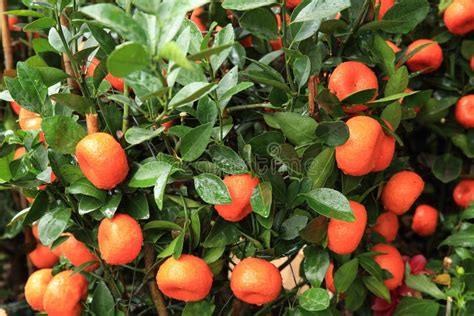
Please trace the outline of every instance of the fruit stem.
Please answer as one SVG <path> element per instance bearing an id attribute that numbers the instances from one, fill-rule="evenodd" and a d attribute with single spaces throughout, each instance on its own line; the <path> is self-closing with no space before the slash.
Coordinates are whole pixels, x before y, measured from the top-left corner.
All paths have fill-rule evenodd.
<path id="1" fill-rule="evenodd" d="M 168 316 L 168 314 L 164 300 L 162 295 L 158 288 L 154 278 L 152 278 L 148 281 L 148 285 L 150 292 L 152 298 L 157 312 L 159 316 Z M 156 274 L 156 267 L 154 267 L 154 261 L 155 255 L 153 246 L 148 243 L 144 243 L 144 253 L 145 269 L 148 273 L 152 272 L 152 275 Z"/>
<path id="2" fill-rule="evenodd" d="M 8 9 L 8 5 L 7 0 L 0 0 L 0 13 L 1 17 L 2 39 L 2 43 L 4 55 L 5 66 L 5 70 L 9 71 L 14 69 L 14 64 L 11 43 L 11 36 L 9 27 L 8 22 L 8 15 L 3 13 Z"/>
<path id="3" fill-rule="evenodd" d="M 93 113 L 91 114 L 86 114 L 86 122 L 87 130 L 88 134 L 92 134 L 98 132 L 99 132 L 99 126 L 98 115 L 97 113 Z"/>

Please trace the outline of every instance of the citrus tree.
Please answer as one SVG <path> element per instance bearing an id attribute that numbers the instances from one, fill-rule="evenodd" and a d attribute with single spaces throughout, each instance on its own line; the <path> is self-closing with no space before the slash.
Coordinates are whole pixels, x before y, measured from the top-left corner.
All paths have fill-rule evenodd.
<path id="1" fill-rule="evenodd" d="M 50 315 L 231 315 L 337 315 L 341 314 L 376 315 L 470 315 L 474 312 L 473 207 L 474 109 L 474 2 L 470 0 L 439 1 L 417 0 L 252 0 L 120 0 L 114 1 L 26 0 L 6 6 L 3 0 L 2 33 L 4 63 L 0 169 L 2 196 L 17 198 L 3 204 L 1 232 L 5 241 L 24 242 L 29 262 L 36 268 L 22 289 L 31 309 Z"/>

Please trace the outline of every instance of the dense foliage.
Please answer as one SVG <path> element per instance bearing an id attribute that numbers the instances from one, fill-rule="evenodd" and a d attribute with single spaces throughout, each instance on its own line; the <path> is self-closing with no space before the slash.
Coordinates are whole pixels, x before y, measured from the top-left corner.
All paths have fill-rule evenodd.
<path id="1" fill-rule="evenodd" d="M 2 284 L 0 303 L 22 298 L 25 269 L 25 255 L 43 244 L 48 255 L 61 247 L 61 259 L 53 262 L 53 275 L 70 268 L 87 278 L 87 296 L 80 304 L 84 315 L 231 315 L 338 315 L 342 313 L 389 315 L 472 315 L 474 311 L 473 204 L 460 207 L 453 201 L 453 190 L 460 180 L 473 178 L 474 130 L 461 122 L 454 109 L 461 97 L 474 93 L 474 69 L 469 66 L 474 55 L 474 32 L 447 30 L 443 14 L 452 1 L 415 0 L 380 1 L 364 0 L 220 0 L 130 0 L 102 1 L 56 0 L 23 0 L 8 7 L 10 19 L 15 16 L 10 50 L 5 48 L 7 31 L 3 29 L 4 58 L 15 60 L 14 70 L 6 66 L 3 77 L 0 164 L 1 202 L 0 227 L 0 262 L 15 262 L 9 284 Z M 156 272 L 170 256 L 177 258 L 186 253 L 202 258 L 212 271 L 212 290 L 194 303 L 171 299 L 157 289 Z M 283 289 L 272 302 L 260 306 L 242 302 L 228 280 L 237 261 L 253 256 L 276 263 L 283 276 Z M 382 151 L 374 144 L 361 151 L 340 152 L 354 139 L 350 120 L 362 116 L 371 117 L 359 125 L 361 143 L 376 136 L 395 144 L 395 154 L 385 167 L 375 167 Z M 397 203 L 414 196 L 408 212 L 391 210 L 382 190 L 394 174 L 408 169 L 421 176 L 424 186 L 408 185 L 392 197 Z M 386 283 L 400 271 L 381 268 L 377 259 L 388 242 L 404 256 L 399 285 Z M 394 241 L 373 228 L 385 207 L 396 220 Z M 357 223 L 359 239 L 348 228 L 337 241 L 328 241 L 328 227 L 337 221 Z M 433 230 L 415 228 L 413 211 L 423 203 L 435 208 L 434 218 L 420 218 L 421 226 L 434 224 Z M 65 252 L 73 234 L 90 258 L 77 264 Z M 138 233 L 132 224 L 116 231 L 102 222 L 126 213 L 139 222 Z M 348 61 L 358 61 L 366 66 L 350 65 L 340 78 L 332 75 L 336 67 Z M 430 43 L 407 49 L 417 39 L 431 39 L 442 47 L 437 52 Z M 95 147 L 84 143 L 98 132 L 105 132 Z M 123 248 L 120 258 L 105 253 L 105 248 Z M 412 57 L 428 48 L 429 55 L 417 63 Z M 354 164 L 370 164 L 366 171 L 350 171 Z M 469 9 L 463 25 L 473 25 L 474 17 Z M 13 100 L 22 107 L 19 119 L 11 104 Z M 359 212 L 366 214 L 366 223 L 359 224 Z M 336 251 L 353 243 L 356 250 Z M 232 182 L 228 175 L 247 175 Z M 124 252 L 132 258 L 123 262 Z"/>

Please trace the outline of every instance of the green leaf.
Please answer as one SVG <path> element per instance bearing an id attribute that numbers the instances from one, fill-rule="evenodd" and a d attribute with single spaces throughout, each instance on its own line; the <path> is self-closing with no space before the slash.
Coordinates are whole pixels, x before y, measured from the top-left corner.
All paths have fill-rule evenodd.
<path id="1" fill-rule="evenodd" d="M 134 218 L 138 220 L 143 219 L 147 219 L 150 217 L 149 206 L 148 202 L 147 197 L 144 192 L 138 192 L 128 196 L 124 208 L 127 212 L 130 215 Z"/>
<path id="2" fill-rule="evenodd" d="M 214 83 L 200 82 L 194 82 L 185 86 L 179 91 L 174 95 L 169 104 L 169 106 L 175 108 L 186 104 L 191 103 L 199 99 L 208 94 L 218 87 Z"/>
<path id="3" fill-rule="evenodd" d="M 74 154 L 75 152 L 76 146 L 79 141 L 87 135 L 83 127 L 76 122 L 73 118 L 64 116 L 53 116 L 42 119 L 42 129 L 44 133 L 46 141 L 50 147 L 63 154 Z"/>
<path id="4" fill-rule="evenodd" d="M 33 48 L 37 55 L 38 54 L 48 52 L 50 52 L 57 53 L 57 52 L 49 43 L 47 39 L 43 38 L 36 38 L 32 40 L 32 44 Z"/>
<path id="5" fill-rule="evenodd" d="M 336 289 L 339 293 L 343 293 L 347 291 L 347 290 L 351 285 L 354 281 L 357 276 L 359 261 L 357 258 L 355 258 L 345 263 L 335 272 L 334 279 L 334 284 Z"/>
<path id="6" fill-rule="evenodd" d="M 349 203 L 348 199 L 341 193 L 335 190 L 328 188 L 319 188 L 311 191 L 302 195 L 306 198 L 306 201 L 311 208 L 316 212 L 325 216 L 336 219 L 349 222 L 353 222 L 355 218 L 351 209 Z"/>
<path id="7" fill-rule="evenodd" d="M 301 230 L 303 230 L 306 226 L 308 221 L 308 217 L 306 216 L 296 214 L 288 218 L 282 223 L 281 227 L 280 238 L 284 240 L 292 240 L 298 237 Z"/>
<path id="8" fill-rule="evenodd" d="M 202 301 L 194 302 L 187 302 L 184 308 L 182 316 L 193 316 L 197 315 L 204 316 L 212 316 L 214 311 L 216 307 L 212 302 L 205 300 L 200 300 Z"/>
<path id="9" fill-rule="evenodd" d="M 239 83 L 228 90 L 222 95 L 221 99 L 224 100 L 229 98 L 236 94 L 237 94 L 255 85 L 251 82 L 242 82 L 240 83 Z"/>
<path id="10" fill-rule="evenodd" d="M 204 250 L 204 254 L 202 258 L 206 263 L 210 264 L 217 261 L 223 255 L 226 248 L 225 246 L 221 246 L 219 247 L 211 248 L 207 248 Z"/>
<path id="11" fill-rule="evenodd" d="M 469 159 L 474 159 L 474 141 L 472 141 L 474 138 L 474 131 L 469 131 L 468 130 L 467 135 L 463 133 L 458 133 L 451 135 L 451 139 L 454 145 L 461 149 L 465 156 L 466 155 Z"/>
<path id="12" fill-rule="evenodd" d="M 381 67 L 388 76 L 392 79 L 393 75 L 395 71 L 395 54 L 385 41 L 379 34 L 375 34 L 373 40 L 372 50 L 374 54 L 376 61 Z"/>
<path id="13" fill-rule="evenodd" d="M 126 39 L 144 44 L 146 43 L 146 34 L 144 29 L 132 17 L 128 15 L 121 9 L 113 4 L 101 3 L 82 7 L 79 11 L 87 15 L 113 30 Z"/>
<path id="14" fill-rule="evenodd" d="M 396 70 L 393 75 L 391 75 L 389 79 L 385 88 L 385 92 L 384 93 L 386 97 L 404 92 L 407 88 L 409 80 L 409 76 L 408 71 L 406 66 L 402 66 Z"/>
<path id="15" fill-rule="evenodd" d="M 107 61 L 107 68 L 109 72 L 113 75 L 117 77 L 124 77 L 134 72 L 139 71 L 147 67 L 149 63 L 150 56 L 146 48 L 142 45 L 138 43 L 132 42 L 127 42 L 117 46 L 113 52 L 108 56 Z"/>
<path id="16" fill-rule="evenodd" d="M 313 182 L 312 188 L 314 189 L 323 187 L 329 178 L 333 171 L 335 159 L 334 158 L 335 151 L 334 148 L 325 148 L 314 158 L 309 167 L 307 171 L 307 175 Z"/>
<path id="17" fill-rule="evenodd" d="M 438 315 L 440 305 L 436 302 L 431 300 L 423 299 L 412 297 L 403 297 L 397 305 L 394 316 L 408 316 L 431 315 Z"/>
<path id="18" fill-rule="evenodd" d="M 372 276 L 367 276 L 362 278 L 362 280 L 367 289 L 375 295 L 381 298 L 390 303 L 391 301 L 390 293 L 388 289 L 383 282 L 380 281 L 376 278 Z"/>
<path id="19" fill-rule="evenodd" d="M 352 311 L 356 311 L 357 310 L 366 302 L 367 294 L 367 290 L 364 285 L 361 279 L 357 278 L 345 293 L 345 304 L 346 308 Z"/>
<path id="20" fill-rule="evenodd" d="M 44 29 L 48 29 L 53 27 L 56 25 L 56 21 L 53 19 L 49 17 L 42 17 L 30 23 L 29 23 L 23 27 L 23 31 L 26 32 L 36 31 Z"/>
<path id="21" fill-rule="evenodd" d="M 146 141 L 148 141 L 158 136 L 163 132 L 164 128 L 165 127 L 163 127 L 153 130 L 137 127 L 131 127 L 126 131 L 125 135 L 125 139 L 129 144 L 134 145 L 140 144 Z"/>
<path id="22" fill-rule="evenodd" d="M 270 214 L 272 202 L 272 187 L 270 182 L 263 182 L 258 184 L 253 191 L 250 202 L 252 207 L 253 212 L 258 214 L 265 218 L 267 218 Z"/>
<path id="23" fill-rule="evenodd" d="M 315 218 L 299 233 L 302 239 L 310 243 L 320 245 L 323 241 L 327 234 L 328 220 L 325 216 L 319 216 Z"/>
<path id="24" fill-rule="evenodd" d="M 319 248 L 309 246 L 304 249 L 304 260 L 303 264 L 305 277 L 310 283 L 314 287 L 320 287 L 325 277 L 327 270 L 329 266 L 330 260 L 328 252 Z"/>
<path id="25" fill-rule="evenodd" d="M 59 207 L 45 214 L 40 220 L 38 226 L 39 235 L 41 243 L 46 246 L 51 245 L 64 231 L 67 225 L 71 215 L 71 209 L 67 208 Z"/>
<path id="26" fill-rule="evenodd" d="M 215 54 L 217 54 L 229 48 L 232 48 L 233 44 L 234 43 L 231 43 L 220 46 L 214 47 L 204 49 L 199 52 L 196 53 L 191 55 L 188 55 L 188 60 L 196 61 L 198 60 L 202 60 L 211 56 Z"/>
<path id="27" fill-rule="evenodd" d="M 469 207 L 464 210 L 463 211 L 461 214 L 461 219 L 464 220 L 469 219 L 473 219 L 474 217 L 474 204 L 471 204 Z"/>
<path id="28" fill-rule="evenodd" d="M 315 133 L 318 140 L 330 147 L 335 147 L 343 145 L 349 138 L 349 130 L 347 126 L 344 122 L 340 121 L 334 122 L 321 122 L 317 127 Z"/>
<path id="29" fill-rule="evenodd" d="M 60 69 L 52 67 L 37 67 L 36 69 L 39 73 L 45 85 L 49 87 L 69 77 L 65 72 Z"/>
<path id="30" fill-rule="evenodd" d="M 154 186 L 161 175 L 161 170 L 169 170 L 171 166 L 167 162 L 161 161 L 150 161 L 140 166 L 134 174 L 131 179 L 128 185 L 135 188 L 144 188 Z"/>
<path id="31" fill-rule="evenodd" d="M 35 198 L 27 214 L 26 215 L 23 223 L 26 225 L 31 224 L 42 217 L 49 209 L 50 204 L 48 194 L 44 191 L 40 191 L 35 197 Z"/>
<path id="32" fill-rule="evenodd" d="M 444 183 L 448 183 L 456 179 L 460 176 L 462 170 L 463 162 L 460 158 L 454 156 L 450 153 L 446 153 L 446 154 L 436 157 L 434 161 L 433 160 L 432 171 L 437 179 Z"/>
<path id="33" fill-rule="evenodd" d="M 429 9 L 429 4 L 427 0 L 399 0 L 384 14 L 383 21 L 399 23 L 400 24 L 393 25 L 386 27 L 382 27 L 383 30 L 389 33 L 393 33 L 395 34 L 399 33 L 406 34 L 413 30 L 417 25 L 425 19 L 428 13 Z"/>
<path id="34" fill-rule="evenodd" d="M 438 247 L 444 246 L 444 245 L 456 247 L 462 247 L 473 248 L 474 246 L 474 230 L 465 230 L 467 231 L 462 231 L 451 235 L 443 241 L 440 243 Z"/>
<path id="35" fill-rule="evenodd" d="M 154 229 L 161 230 L 176 230 L 181 231 L 183 228 L 177 224 L 173 222 L 159 220 L 155 220 L 155 221 L 148 222 L 143 228 L 143 230 L 150 230 Z"/>
<path id="36" fill-rule="evenodd" d="M 115 316 L 115 304 L 114 299 L 110 291 L 104 282 L 105 281 L 99 281 L 93 295 L 91 306 L 91 310 L 97 315 L 110 316 Z"/>
<path id="37" fill-rule="evenodd" d="M 215 37 L 214 44 L 213 42 L 213 47 L 218 47 L 229 44 L 233 44 L 234 40 L 234 30 L 231 24 L 229 24 L 221 30 Z M 210 62 L 213 72 L 216 73 L 227 58 L 231 52 L 232 47 L 230 47 L 216 54 L 215 54 L 210 57 Z"/>
<path id="38" fill-rule="evenodd" d="M 90 110 L 96 106 L 93 101 L 82 96 L 70 93 L 59 93 L 57 94 L 51 95 L 51 99 L 55 101 L 60 105 L 64 105 L 81 114 L 90 113 Z"/>
<path id="39" fill-rule="evenodd" d="M 232 201 L 230 194 L 224 182 L 218 177 L 212 174 L 204 173 L 194 177 L 194 185 L 197 192 L 200 197 L 204 201 L 209 204 L 215 205 L 224 204 L 230 204 Z"/>
<path id="40" fill-rule="evenodd" d="M 185 161 L 193 161 L 199 158 L 204 152 L 208 144 L 209 144 L 212 131 L 212 124 L 208 123 L 192 129 L 182 137 L 180 151 L 182 155 L 182 159 Z"/>
<path id="41" fill-rule="evenodd" d="M 296 145 L 301 145 L 309 143 L 315 140 L 315 131 L 318 125 L 316 121 L 308 116 L 304 116 L 296 113 L 290 112 L 285 112 L 283 113 L 276 113 L 272 116 L 277 122 L 283 133 L 288 139 L 292 143 Z"/>
<path id="42" fill-rule="evenodd" d="M 311 62 L 309 57 L 307 56 L 301 56 L 294 58 L 292 63 L 291 64 L 294 74 L 294 79 L 300 89 L 304 87 L 307 84 L 308 80 L 311 70 Z"/>
<path id="43" fill-rule="evenodd" d="M 163 208 L 163 203 L 164 195 L 169 176 L 172 172 L 172 167 L 170 164 L 164 163 L 161 168 L 156 171 L 158 171 L 156 175 L 156 181 L 154 185 L 154 197 L 156 204 L 161 211 Z"/>
<path id="44" fill-rule="evenodd" d="M 366 271 L 371 275 L 378 279 L 379 281 L 383 281 L 383 272 L 380 266 L 374 260 L 374 259 L 368 256 L 358 256 L 359 262 L 359 263 L 363 268 Z"/>
<path id="45" fill-rule="evenodd" d="M 203 247 L 208 248 L 221 247 L 226 246 L 235 242 L 239 239 L 240 233 L 234 223 L 228 222 L 220 218 L 218 218 L 212 228 L 203 244 Z"/>
<path id="46" fill-rule="evenodd" d="M 228 174 L 239 174 L 248 172 L 247 166 L 245 162 L 234 150 L 229 147 L 221 145 L 213 145 L 209 147 L 209 153 L 214 164 L 218 166 L 222 171 Z"/>
<path id="47" fill-rule="evenodd" d="M 277 39 L 278 35 L 278 30 L 277 21 L 274 13 L 270 9 L 266 8 L 259 8 L 247 11 L 240 17 L 239 22 L 240 25 L 254 35 L 260 38 L 268 40 L 273 40 Z"/>
<path id="48" fill-rule="evenodd" d="M 324 310 L 328 308 L 330 304 L 330 299 L 327 290 L 320 288 L 310 288 L 303 293 L 299 298 L 299 302 L 301 307 L 305 310 L 315 312 Z"/>
<path id="49" fill-rule="evenodd" d="M 39 12 L 31 10 L 25 10 L 19 9 L 21 10 L 10 10 L 3 13 L 4 14 L 6 14 L 16 16 L 35 17 L 41 18 L 41 17 L 45 16 Z"/>
<path id="50" fill-rule="evenodd" d="M 428 278 L 428 276 L 421 274 L 415 275 L 411 274 L 410 268 L 408 264 L 405 273 L 405 282 L 407 286 L 415 290 L 422 292 L 431 296 L 435 298 L 435 299 L 444 300 L 446 299 L 446 295 L 437 287 L 435 283 Z"/>
<path id="51" fill-rule="evenodd" d="M 84 215 L 92 212 L 98 209 L 103 205 L 104 201 L 99 200 L 93 197 L 92 197 L 85 195 L 80 195 L 79 198 L 78 211 L 79 215 Z"/>
<path id="52" fill-rule="evenodd" d="M 197 117 L 201 124 L 211 123 L 213 127 L 215 123 L 218 116 L 218 111 L 216 103 L 210 98 L 208 97 L 204 97 L 199 100 L 196 113 Z"/>
<path id="53" fill-rule="evenodd" d="M 105 201 L 106 196 L 106 192 L 97 188 L 90 182 L 85 178 L 81 178 L 76 181 L 66 188 L 66 193 L 71 194 L 80 194 L 92 197 L 97 199 L 101 201 Z"/>
<path id="54" fill-rule="evenodd" d="M 175 42 L 171 41 L 167 43 L 160 49 L 158 56 L 161 58 L 173 61 L 178 65 L 181 67 L 191 70 L 193 69 L 191 64 L 188 60 L 178 44 Z"/>
<path id="55" fill-rule="evenodd" d="M 400 103 L 396 102 L 392 102 L 394 103 L 389 104 L 383 111 L 381 115 L 381 119 L 383 119 L 389 122 L 392 126 L 394 131 L 397 129 L 400 123 L 402 115 L 402 111 Z"/>
<path id="56" fill-rule="evenodd" d="M 357 91 L 351 94 L 342 100 L 341 103 L 346 104 L 363 104 L 371 100 L 375 97 L 377 93 L 377 89 L 365 89 L 367 90 L 363 90 Z"/>
<path id="57" fill-rule="evenodd" d="M 253 1 L 237 0 L 224 0 L 222 7 L 225 9 L 241 11 L 249 10 L 274 4 L 278 1 L 274 0 L 257 0 Z"/>

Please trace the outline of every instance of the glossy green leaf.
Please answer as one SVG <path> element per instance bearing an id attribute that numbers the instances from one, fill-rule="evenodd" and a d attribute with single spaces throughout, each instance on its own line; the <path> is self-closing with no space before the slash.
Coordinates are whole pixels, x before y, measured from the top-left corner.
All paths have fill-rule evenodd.
<path id="1" fill-rule="evenodd" d="M 153 130 L 137 127 L 130 127 L 125 134 L 125 139 L 129 144 L 133 145 L 137 145 L 150 140 L 156 137 L 157 137 L 163 132 L 164 128 L 160 128 Z"/>
<path id="2" fill-rule="evenodd" d="M 52 117 L 44 118 L 41 125 L 45 136 L 46 141 L 50 147 L 63 154 L 74 154 L 75 152 L 77 143 L 86 136 L 85 129 L 72 118 L 64 116 L 54 116 Z"/>
<path id="3" fill-rule="evenodd" d="M 115 304 L 114 299 L 110 291 L 106 285 L 104 281 L 99 281 L 95 290 L 92 298 L 91 309 L 96 315 L 113 316 L 115 315 Z"/>
<path id="4" fill-rule="evenodd" d="M 364 284 L 370 292 L 379 297 L 390 303 L 391 301 L 390 293 L 388 289 L 383 282 L 372 276 L 367 276 L 362 278 Z"/>
<path id="5" fill-rule="evenodd" d="M 463 161 L 459 158 L 449 153 L 436 157 L 433 163 L 432 167 L 432 171 L 435 176 L 439 180 L 444 183 L 448 183 L 458 178 L 461 173 L 462 169 Z"/>
<path id="6" fill-rule="evenodd" d="M 438 303 L 432 300 L 416 298 L 414 297 L 403 297 L 397 305 L 396 310 L 395 308 L 394 316 L 407 316 L 430 315 L 438 315 L 438 313 L 440 306 Z"/>
<path id="7" fill-rule="evenodd" d="M 320 288 L 310 288 L 303 293 L 299 298 L 299 302 L 301 307 L 306 310 L 314 312 L 316 311 L 320 311 L 324 310 L 329 307 L 330 303 L 330 299 L 327 290 Z"/>
<path id="8" fill-rule="evenodd" d="M 101 201 L 105 201 L 106 193 L 105 191 L 98 189 L 90 182 L 85 178 L 81 178 L 76 181 L 66 188 L 66 192 L 70 194 L 80 194 L 89 196 L 97 199 Z"/>
<path id="9" fill-rule="evenodd" d="M 232 202 L 230 194 L 224 182 L 218 177 L 212 174 L 205 173 L 194 177 L 194 185 L 196 190 L 199 195 L 206 203 L 215 205 L 218 204 L 228 204 Z"/>
<path id="10" fill-rule="evenodd" d="M 347 290 L 351 285 L 354 281 L 357 276 L 358 269 L 359 265 L 359 259 L 355 258 L 345 263 L 335 272 L 334 277 L 334 284 L 336 289 L 339 293 L 343 293 L 347 291 Z"/>
<path id="11" fill-rule="evenodd" d="M 236 10 L 240 11 L 249 10 L 269 5 L 274 4 L 278 1 L 274 0 L 257 0 L 253 1 L 237 0 L 224 0 L 223 5 L 222 3 L 223 8 L 232 10 Z"/>
<path id="12" fill-rule="evenodd" d="M 308 217 L 301 215 L 296 214 L 288 218 L 282 223 L 281 228 L 280 237 L 284 240 L 292 240 L 298 237 L 301 230 L 303 230 L 306 226 L 308 222 Z"/>
<path id="13" fill-rule="evenodd" d="M 249 172 L 247 166 L 245 162 L 234 150 L 229 147 L 221 145 L 213 145 L 209 147 L 209 153 L 214 164 L 218 166 L 222 171 L 228 174 L 237 174 Z"/>
<path id="14" fill-rule="evenodd" d="M 250 200 L 253 212 L 258 214 L 265 218 L 267 218 L 270 214 L 272 203 L 272 187 L 270 182 L 263 182 L 258 184 L 255 188 L 253 192 Z"/>
<path id="15" fill-rule="evenodd" d="M 323 122 L 318 125 L 315 132 L 318 140 L 330 147 L 335 147 L 343 145 L 349 138 L 349 130 L 347 126 L 344 122 L 340 121 L 336 121 L 334 122 Z"/>
<path id="16" fill-rule="evenodd" d="M 180 151 L 182 155 L 182 159 L 185 161 L 193 161 L 200 157 L 204 152 L 208 144 L 209 144 L 212 131 L 212 127 L 210 123 L 208 123 L 192 129 L 182 137 Z"/>
<path id="17" fill-rule="evenodd" d="M 204 316 L 212 316 L 216 307 L 212 302 L 205 300 L 200 300 L 202 301 L 194 302 L 187 302 L 184 308 L 182 316 L 193 316 L 197 315 Z"/>
<path id="18" fill-rule="evenodd" d="M 71 216 L 71 209 L 67 208 L 59 207 L 45 214 L 39 221 L 38 225 L 39 237 L 42 244 L 48 246 L 52 244 L 64 231 L 66 227 Z"/>
<path id="19" fill-rule="evenodd" d="M 302 195 L 306 198 L 306 201 L 313 211 L 328 217 L 350 222 L 353 222 L 355 218 L 351 209 L 349 203 L 348 199 L 341 193 L 333 189 L 327 188 L 321 188 L 315 189 Z"/>
<path id="20" fill-rule="evenodd" d="M 332 148 L 325 148 L 313 159 L 307 171 L 307 175 L 313 182 L 312 188 L 314 189 L 323 187 L 329 178 L 332 173 L 334 169 L 335 161 L 335 150 Z"/>
<path id="21" fill-rule="evenodd" d="M 304 116 L 296 113 L 289 112 L 277 113 L 271 116 L 276 120 L 284 135 L 288 138 L 290 142 L 296 145 L 300 145 L 305 144 L 312 142 L 315 138 L 315 131 L 318 125 L 316 121 L 308 116 Z"/>
<path id="22" fill-rule="evenodd" d="M 60 105 L 64 105 L 81 114 L 91 113 L 90 112 L 95 106 L 92 100 L 86 98 L 75 94 L 67 93 L 60 93 L 52 95 L 51 94 L 51 98 L 56 101 Z"/>
<path id="23" fill-rule="evenodd" d="M 310 283 L 314 287 L 320 287 L 325 277 L 327 270 L 329 266 L 330 260 L 328 252 L 322 249 L 314 247 L 305 247 L 304 252 L 305 256 L 303 264 L 305 277 Z"/>
<path id="24" fill-rule="evenodd" d="M 129 185 L 131 187 L 140 188 L 144 188 L 154 186 L 161 174 L 162 170 L 168 170 L 171 166 L 167 163 L 163 161 L 150 161 L 140 166 L 134 174 L 130 180 Z"/>

